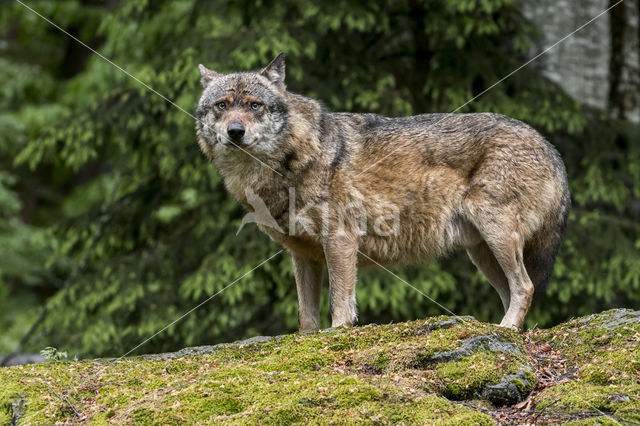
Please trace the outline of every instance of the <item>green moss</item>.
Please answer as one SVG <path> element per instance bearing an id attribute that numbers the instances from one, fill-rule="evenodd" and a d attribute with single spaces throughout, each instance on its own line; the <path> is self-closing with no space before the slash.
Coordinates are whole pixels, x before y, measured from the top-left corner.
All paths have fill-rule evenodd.
<path id="1" fill-rule="evenodd" d="M 385 370 L 388 365 L 389 365 L 390 359 L 387 355 L 383 353 L 379 353 L 376 357 L 373 363 L 380 371 Z"/>
<path id="2" fill-rule="evenodd" d="M 139 424 L 149 424 L 153 423 L 150 420 L 154 418 L 156 413 L 148 408 L 136 408 L 130 416 L 130 419 Z"/>
<path id="3" fill-rule="evenodd" d="M 272 411 L 268 411 L 262 416 L 254 416 L 255 420 L 266 425 L 284 425 L 301 423 L 317 417 L 319 410 L 301 406 L 297 406 L 295 407 L 285 407 Z"/>
<path id="4" fill-rule="evenodd" d="M 467 424 L 490 425 L 496 424 L 491 417 L 479 412 L 449 402 L 444 399 L 433 396 L 422 396 L 414 398 L 410 403 L 402 400 L 397 401 L 393 400 L 388 402 L 369 406 L 369 410 L 365 411 L 367 420 L 379 424 L 448 424 L 452 425 Z"/>
<path id="5" fill-rule="evenodd" d="M 511 381 L 519 390 L 519 391 L 523 392 L 526 390 L 526 386 L 525 385 L 521 380 L 517 379 L 512 379 Z"/>
<path id="6" fill-rule="evenodd" d="M 593 317 L 588 321 L 577 319 L 548 330 L 542 330 L 532 335 L 535 343 L 548 342 L 567 359 L 568 368 L 575 367 L 573 380 L 546 389 L 537 396 L 539 410 L 552 404 L 554 409 L 569 413 L 593 412 L 595 417 L 578 421 L 571 424 L 620 424 L 621 420 L 640 421 L 640 332 L 640 323 L 622 325 L 611 329 L 601 326 L 611 322 L 610 312 Z"/>
<path id="7" fill-rule="evenodd" d="M 477 425 L 481 426 L 488 425 L 494 425 L 495 423 L 492 418 L 486 415 L 479 412 L 469 412 L 460 414 L 447 419 L 437 423 L 443 425 Z"/>
<path id="8" fill-rule="evenodd" d="M 619 326 L 614 329 L 609 329 L 600 326 L 611 319 L 604 313 L 585 323 L 582 317 L 559 325 L 548 330 L 539 330 L 534 336 L 534 340 L 547 342 L 556 349 L 576 358 L 590 357 L 593 353 L 609 347 L 610 348 L 625 346 L 632 344 L 640 339 L 640 323 L 636 323 Z"/>
<path id="9" fill-rule="evenodd" d="M 538 396 L 538 408 L 542 409 L 552 403 L 554 409 L 569 413 L 595 412 L 608 414 L 632 421 L 640 421 L 640 403 L 638 395 L 640 395 L 640 384 L 636 383 L 627 385 L 617 384 L 600 385 L 588 384 L 579 379 L 572 382 L 559 385 L 548 389 Z"/>
<path id="10" fill-rule="evenodd" d="M 621 424 L 620 420 L 614 419 L 616 418 L 609 417 L 605 414 L 590 418 L 576 421 L 566 422 L 565 425 L 570 426 L 620 426 Z"/>
<path id="11" fill-rule="evenodd" d="M 416 356 L 416 360 L 419 365 L 425 365 L 429 363 L 432 356 L 440 352 L 450 351 L 459 348 L 462 343 L 462 340 L 471 337 L 490 334 L 495 331 L 496 327 L 473 320 L 465 320 L 464 323 L 459 323 L 451 327 L 445 328 L 438 328 L 432 331 L 425 336 L 425 345 L 423 349 L 418 352 Z M 515 337 L 516 342 L 522 339 Z M 438 321 L 430 321 L 431 325 Z M 504 330 L 508 333 L 510 331 Z"/>
<path id="12" fill-rule="evenodd" d="M 499 360 L 496 355 L 485 351 L 481 351 L 470 356 L 459 359 L 461 360 L 439 364 L 434 370 L 434 372 L 431 390 L 442 394 L 448 398 L 455 400 L 471 399 L 481 392 L 482 388 L 488 384 L 493 384 L 499 382 L 504 375 L 512 372 L 510 371 L 504 371 L 496 367 Z"/>
<path id="13" fill-rule="evenodd" d="M 44 364 L 49 367 L 45 374 L 35 374 L 26 367 L 0 368 L 0 424 L 8 424 L 12 416 L 11 405 L 21 399 L 26 400 L 26 408 L 22 413 L 22 419 L 32 423 L 49 423 L 60 418 L 63 413 L 61 405 L 51 400 L 50 391 L 44 381 L 56 381 L 52 378 L 58 377 L 59 373 L 57 370 L 59 363 Z"/>
<path id="14" fill-rule="evenodd" d="M 263 344 L 224 346 L 215 353 L 164 360 L 132 358 L 114 362 L 60 362 L 0 369 L 0 424 L 9 423 L 11 404 L 23 395 L 27 401 L 24 423 L 72 422 L 77 420 L 68 403 L 57 397 L 52 390 L 66 397 L 82 415 L 82 421 L 100 424 L 113 423 L 163 423 L 263 424 L 318 423 L 493 424 L 491 417 L 471 408 L 446 400 L 476 398 L 484 387 L 518 371 L 527 360 L 527 355 L 515 353 L 493 353 L 483 349 L 452 362 L 431 363 L 424 361 L 436 353 L 457 349 L 466 338 L 493 333 L 504 342 L 511 342 L 523 349 L 523 335 L 474 321 L 434 330 L 433 324 L 448 317 L 440 317 L 398 324 L 340 329 L 329 333 L 295 334 L 272 340 Z M 536 330 L 531 339 L 538 343 L 547 342 L 568 357 L 567 365 L 577 365 L 576 380 L 548 388 L 537 396 L 537 410 L 554 402 L 564 410 L 598 410 L 637 420 L 640 390 L 637 377 L 640 366 L 637 327 L 611 331 L 573 321 L 551 330 Z M 524 370 L 528 380 L 512 379 L 513 384 L 526 395 L 535 381 L 533 373 Z"/>
<path id="15" fill-rule="evenodd" d="M 74 415 L 66 403 L 52 396 L 52 390 L 35 378 L 47 376 L 52 387 L 60 394 L 64 393 L 87 420 L 96 423 L 124 423 L 133 421 L 140 423 L 192 423 L 202 422 L 248 424 L 259 422 L 264 424 L 309 423 L 316 421 L 420 422 L 481 416 L 483 422 L 491 419 L 466 407 L 458 406 L 436 396 L 415 395 L 421 387 L 416 382 L 423 372 L 392 378 L 381 374 L 393 365 L 400 371 L 408 371 L 407 366 L 415 361 L 415 353 L 406 353 L 414 358 L 404 363 L 395 363 L 397 348 L 444 346 L 438 339 L 451 330 L 438 330 L 435 336 L 427 330 L 429 324 L 438 318 L 401 324 L 352 328 L 303 336 L 297 334 L 275 339 L 264 344 L 247 346 L 229 345 L 212 354 L 186 357 L 164 361 L 137 357 L 110 363 L 48 363 L 4 370 L 0 378 L 2 420 L 8 421 L 10 413 L 9 407 L 17 395 L 24 393 L 29 401 L 27 415 L 34 422 L 73 421 Z M 377 367 L 376 374 L 364 374 L 361 368 L 366 363 Z M 458 339 L 465 329 L 458 325 L 450 341 Z"/>

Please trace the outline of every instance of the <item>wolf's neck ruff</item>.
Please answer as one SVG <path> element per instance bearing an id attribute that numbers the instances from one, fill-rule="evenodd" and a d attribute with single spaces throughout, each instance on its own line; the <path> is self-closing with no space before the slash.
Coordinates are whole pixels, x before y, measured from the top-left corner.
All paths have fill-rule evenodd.
<path id="1" fill-rule="evenodd" d="M 277 118 L 285 123 L 276 135 L 271 135 L 260 141 L 266 145 L 275 147 L 269 150 L 256 149 L 250 145 L 243 147 L 280 174 L 277 174 L 233 146 L 211 146 L 204 137 L 200 135 L 199 142 L 202 150 L 212 161 L 221 174 L 228 189 L 234 197 L 247 206 L 245 194 L 248 188 L 254 191 L 276 210 L 284 197 L 286 201 L 288 188 L 298 186 L 305 181 L 305 176 L 311 174 L 318 177 L 325 164 L 324 157 L 333 150 L 322 143 L 320 125 L 324 113 L 319 102 L 299 96 L 283 93 L 282 98 L 291 106 L 285 116 Z"/>

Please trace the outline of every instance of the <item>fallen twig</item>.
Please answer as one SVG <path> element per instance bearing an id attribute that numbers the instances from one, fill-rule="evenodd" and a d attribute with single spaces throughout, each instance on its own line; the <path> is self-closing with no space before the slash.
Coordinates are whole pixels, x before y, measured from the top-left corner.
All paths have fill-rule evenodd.
<path id="1" fill-rule="evenodd" d="M 51 390 L 58 398 L 64 402 L 66 402 L 73 411 L 76 417 L 80 418 L 81 414 L 77 411 L 73 404 L 71 403 L 67 397 L 60 394 L 53 388 L 49 382 L 43 379 L 43 381 Z"/>

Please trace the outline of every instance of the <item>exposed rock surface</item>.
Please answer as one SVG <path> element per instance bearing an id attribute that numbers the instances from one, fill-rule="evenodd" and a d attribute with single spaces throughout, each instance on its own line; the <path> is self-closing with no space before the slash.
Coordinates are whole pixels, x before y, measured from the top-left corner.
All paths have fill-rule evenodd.
<path id="1" fill-rule="evenodd" d="M 533 56 L 549 48 L 568 35 L 572 34 L 536 60 L 530 65 L 541 70 L 545 76 L 556 83 L 571 96 L 579 102 L 605 111 L 608 107 L 607 103 L 610 89 L 611 22 L 609 13 L 602 14 L 612 3 L 606 0 L 582 0 L 578 2 L 570 0 L 526 0 L 522 2 L 523 14 L 540 29 L 533 51 L 529 54 Z M 623 54 L 620 88 L 627 110 L 625 116 L 628 120 L 636 123 L 640 122 L 640 97 L 637 87 L 640 39 L 638 30 L 640 9 L 640 3 L 636 1 L 624 1 L 617 6 L 626 9 L 627 25 L 622 42 Z M 582 26 L 598 15 L 601 16 L 582 28 Z"/>
<path id="2" fill-rule="evenodd" d="M 26 410 L 26 406 L 27 402 L 24 395 L 18 395 L 16 400 L 10 404 L 10 413 L 11 415 L 9 421 L 9 425 L 18 425 L 23 416 Z"/>
<path id="3" fill-rule="evenodd" d="M 503 341 L 497 335 L 483 335 L 462 339 L 460 347 L 456 349 L 448 351 L 438 352 L 424 361 L 428 363 L 436 363 L 457 361 L 461 358 L 469 356 L 481 350 L 499 353 L 511 353 L 522 354 L 523 352 L 517 345 L 511 342 Z"/>
<path id="4" fill-rule="evenodd" d="M 500 406 L 517 403 L 527 397 L 535 385 L 535 377 L 529 364 L 527 357 L 523 356 L 524 352 L 518 344 L 505 340 L 499 335 L 492 334 L 471 337 L 462 339 L 459 348 L 435 353 L 426 357 L 420 357 L 421 364 L 429 366 L 444 363 L 452 363 L 479 353 L 494 354 L 501 360 L 506 359 L 498 355 L 505 354 L 515 355 L 514 359 L 519 361 L 512 368 L 516 369 L 515 373 L 505 375 L 496 383 L 492 380 L 487 380 L 480 383 L 472 390 L 468 392 L 464 392 L 460 395 L 454 392 L 444 392 L 445 396 L 455 399 L 469 399 L 469 397 L 486 400 L 496 405 Z"/>
<path id="5" fill-rule="evenodd" d="M 45 357 L 40 354 L 13 354 L 4 356 L 0 355 L 0 367 L 5 366 L 10 366 L 23 365 L 37 363 L 45 361 Z"/>
<path id="6" fill-rule="evenodd" d="M 640 420 L 640 312 L 618 310 L 573 320 L 548 330 L 533 330 L 523 334 L 477 321 L 470 317 L 440 317 L 397 324 L 340 328 L 317 333 L 253 338 L 233 343 L 182 349 L 178 352 L 119 359 L 56 362 L 0 369 L 0 424 L 73 423 L 173 423 L 290 424 L 294 423 L 465 424 L 511 424 L 577 421 L 592 425 Z"/>
<path id="7" fill-rule="evenodd" d="M 596 314 L 578 319 L 579 323 L 589 325 L 606 328 L 608 330 L 614 330 L 614 329 L 622 326 L 636 324 L 640 323 L 640 311 L 634 311 L 630 309 L 618 309 L 616 310 L 608 311 L 600 314 Z"/>
<path id="8" fill-rule="evenodd" d="M 213 354 L 225 348 L 233 345 L 242 347 L 243 346 L 259 343 L 265 343 L 282 336 L 257 336 L 232 343 L 223 343 L 215 345 L 200 346 L 194 347 L 188 347 L 175 352 L 156 354 L 152 354 L 141 356 L 147 360 L 166 360 L 188 356 Z"/>

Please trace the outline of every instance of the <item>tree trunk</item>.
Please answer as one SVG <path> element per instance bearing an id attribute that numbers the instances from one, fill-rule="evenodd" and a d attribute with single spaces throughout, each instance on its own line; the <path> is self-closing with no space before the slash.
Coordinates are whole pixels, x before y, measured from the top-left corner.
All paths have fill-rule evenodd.
<path id="1" fill-rule="evenodd" d="M 625 30 L 627 26 L 626 8 L 623 2 L 611 9 L 609 13 L 611 38 L 610 39 L 609 84 L 608 105 L 608 109 L 611 115 L 616 118 L 625 118 L 625 99 L 621 87 L 624 65 L 624 48 Z M 619 0 L 609 0 L 609 7 L 612 7 Z"/>
<path id="2" fill-rule="evenodd" d="M 409 2 L 409 15 L 412 26 L 413 47 L 415 54 L 415 68 L 417 72 L 413 72 L 410 84 L 413 98 L 413 105 L 415 113 L 423 113 L 427 112 L 427 105 L 426 96 L 424 92 L 424 86 L 425 82 L 422 74 L 428 72 L 433 53 L 429 48 L 429 42 L 425 27 L 425 21 L 427 17 L 427 11 L 425 5 L 415 0 Z"/>

